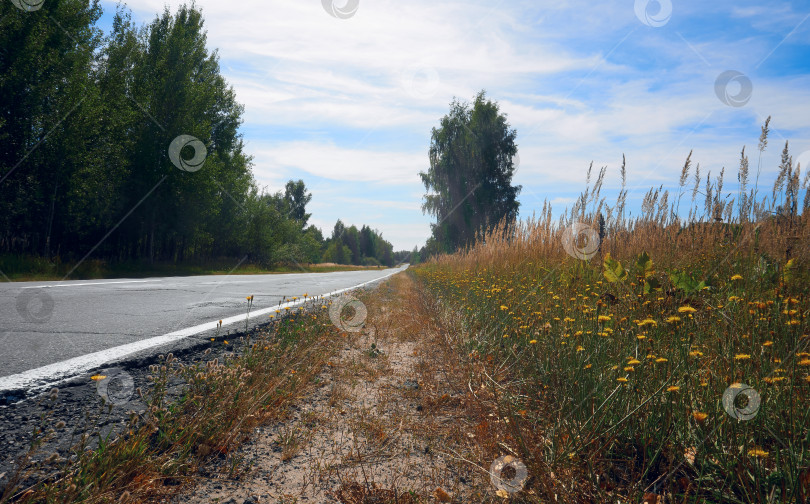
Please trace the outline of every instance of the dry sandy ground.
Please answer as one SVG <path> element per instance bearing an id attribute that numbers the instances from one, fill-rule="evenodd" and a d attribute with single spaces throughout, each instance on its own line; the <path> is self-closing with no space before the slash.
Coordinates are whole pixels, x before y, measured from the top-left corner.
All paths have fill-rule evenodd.
<path id="1" fill-rule="evenodd" d="M 446 416 L 435 408 L 435 397 L 442 397 L 446 403 L 454 394 L 452 390 L 436 390 L 436 368 L 425 366 L 425 351 L 416 335 L 409 337 L 368 324 L 362 333 L 345 333 L 345 346 L 318 377 L 321 387 L 294 408 L 284 422 L 257 428 L 252 439 L 239 450 L 249 469 L 237 478 L 228 478 L 222 468 L 212 470 L 193 489 L 174 500 L 179 503 L 345 503 L 383 503 L 383 488 L 388 498 L 396 497 L 398 502 L 418 502 L 407 495 L 412 491 L 419 502 L 450 501 L 458 502 L 474 488 L 486 487 L 489 476 L 478 468 L 457 459 L 449 434 L 463 424 L 458 417 Z M 433 369 L 429 382 L 425 385 L 426 369 Z"/>

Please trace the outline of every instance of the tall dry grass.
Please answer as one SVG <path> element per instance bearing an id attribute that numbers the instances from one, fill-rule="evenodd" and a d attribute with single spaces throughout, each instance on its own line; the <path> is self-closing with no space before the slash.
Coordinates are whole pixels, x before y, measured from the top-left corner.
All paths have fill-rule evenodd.
<path id="1" fill-rule="evenodd" d="M 575 205 L 555 220 L 552 216 L 552 205 L 545 199 L 541 213 L 515 224 L 501 223 L 471 247 L 456 254 L 443 256 L 434 259 L 438 264 L 467 262 L 472 265 L 494 264 L 499 261 L 561 259 L 565 258 L 565 250 L 561 246 L 563 233 L 574 223 L 581 222 L 598 231 L 603 220 L 599 251 L 601 256 L 609 252 L 614 257 L 629 257 L 643 250 L 664 260 L 675 258 L 680 261 L 688 260 L 713 248 L 718 243 L 732 241 L 738 249 L 767 254 L 776 259 L 792 258 L 805 263 L 810 255 L 810 230 L 808 223 L 810 204 L 810 170 L 801 178 L 801 167 L 793 164 L 786 142 L 771 192 L 758 200 L 760 189 L 758 185 L 748 188 L 748 160 L 743 147 L 737 177 L 739 191 L 723 193 L 724 169 L 714 180 L 709 172 L 702 179 L 699 163 L 693 171 L 690 151 L 681 172 L 677 194 L 670 194 L 669 189 L 651 188 L 644 194 L 639 215 L 627 215 L 626 200 L 628 191 L 625 160 L 621 166 L 621 183 L 616 200 L 611 207 L 602 193 L 607 168 L 602 168 L 593 187 L 588 186 L 579 196 Z M 767 147 L 768 120 L 759 141 L 760 153 Z M 689 207 L 682 209 L 681 203 L 684 197 L 690 198 Z M 590 181 L 593 165 L 587 171 L 586 179 Z M 694 180 L 691 189 L 687 185 L 690 179 Z"/>

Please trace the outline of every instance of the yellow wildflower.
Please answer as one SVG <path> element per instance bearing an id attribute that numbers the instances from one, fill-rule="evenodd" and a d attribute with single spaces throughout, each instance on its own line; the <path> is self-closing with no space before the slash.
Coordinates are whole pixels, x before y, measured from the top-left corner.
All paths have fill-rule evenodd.
<path id="1" fill-rule="evenodd" d="M 678 308 L 678 312 L 681 313 L 693 313 L 697 311 L 696 309 L 690 306 L 686 305 L 687 306 L 682 306 Z"/>

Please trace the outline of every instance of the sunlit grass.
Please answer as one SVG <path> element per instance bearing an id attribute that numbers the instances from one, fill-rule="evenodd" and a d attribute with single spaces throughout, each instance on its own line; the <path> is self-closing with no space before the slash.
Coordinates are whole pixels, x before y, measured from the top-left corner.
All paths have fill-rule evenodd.
<path id="1" fill-rule="evenodd" d="M 463 331 L 455 340 L 461 356 L 467 356 L 493 381 L 499 427 L 495 438 L 520 454 L 534 478 L 521 496 L 529 501 L 598 502 L 640 502 L 644 494 L 667 495 L 675 502 L 797 502 L 802 483 L 810 489 L 810 352 L 810 228 L 809 213 L 731 222 L 703 222 L 694 208 L 687 223 L 677 217 L 664 196 L 662 209 L 652 200 L 644 215 L 631 221 L 615 214 L 604 223 L 598 245 L 584 258 L 564 248 L 564 231 L 577 221 L 599 230 L 603 204 L 586 213 L 584 204 L 553 224 L 549 207 L 536 219 L 493 231 L 481 242 L 456 254 L 438 257 L 414 270 L 429 296 L 440 299 L 444 310 L 461 318 Z M 712 215 L 716 201 L 707 201 L 707 215 Z"/>

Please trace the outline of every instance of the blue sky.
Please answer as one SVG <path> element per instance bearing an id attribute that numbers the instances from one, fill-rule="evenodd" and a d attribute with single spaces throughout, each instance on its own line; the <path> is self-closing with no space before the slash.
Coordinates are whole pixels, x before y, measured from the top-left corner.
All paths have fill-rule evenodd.
<path id="1" fill-rule="evenodd" d="M 420 211 L 424 190 L 417 173 L 427 169 L 431 128 L 436 127 L 455 96 L 470 101 L 481 88 L 499 105 L 516 131 L 520 162 L 513 183 L 522 185 L 520 218 L 541 210 L 545 198 L 552 202 L 556 217 L 583 191 L 588 164 L 609 167 L 602 195 L 616 198 L 622 154 L 627 155 L 628 205 L 634 214 L 649 187 L 677 188 L 680 171 L 690 149 L 704 176 L 726 167 L 724 191 L 734 191 L 740 150 L 745 144 L 755 174 L 757 140 L 766 116 L 772 115 L 770 143 L 762 158 L 762 181 L 772 184 L 785 140 L 805 173 L 810 161 L 810 2 L 538 1 L 454 1 L 334 0 L 337 13 L 357 7 L 352 16 L 332 16 L 329 0 L 196 0 L 206 19 L 209 49 L 219 49 L 221 70 L 246 108 L 242 130 L 257 182 L 274 193 L 289 179 L 303 179 L 313 195 L 310 221 L 329 235 L 336 219 L 376 228 L 399 250 L 424 245 L 432 218 Z M 173 11 L 182 1 L 132 0 L 126 3 L 136 22 L 147 23 L 167 4 Z M 719 89 L 729 106 L 716 93 L 718 76 L 731 69 L 739 74 Z M 102 1 L 106 13 L 99 25 L 107 31 L 117 2 Z"/>

